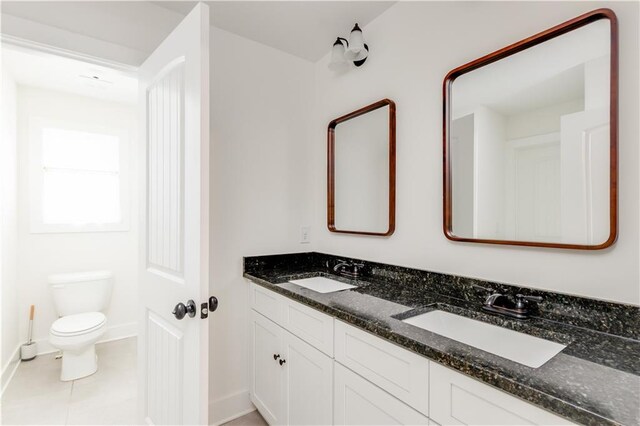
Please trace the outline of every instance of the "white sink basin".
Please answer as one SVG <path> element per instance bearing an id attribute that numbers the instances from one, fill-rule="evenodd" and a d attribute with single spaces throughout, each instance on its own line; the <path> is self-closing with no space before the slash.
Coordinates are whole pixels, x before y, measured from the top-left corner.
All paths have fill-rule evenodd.
<path id="1" fill-rule="evenodd" d="M 335 280 L 323 277 L 311 277 L 313 278 L 302 279 L 289 281 L 289 282 L 314 291 L 320 293 L 328 293 L 340 291 L 354 288 L 358 287 L 353 285 L 348 284 Z"/>
<path id="2" fill-rule="evenodd" d="M 403 320 L 404 322 L 474 347 L 493 354 L 533 368 L 538 368 L 562 351 L 567 346 L 529 335 L 446 312 L 435 310 Z"/>

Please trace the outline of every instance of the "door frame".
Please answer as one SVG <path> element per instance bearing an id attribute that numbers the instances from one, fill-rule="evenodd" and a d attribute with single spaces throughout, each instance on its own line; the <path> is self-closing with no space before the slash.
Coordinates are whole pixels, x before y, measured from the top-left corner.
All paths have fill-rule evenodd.
<path id="1" fill-rule="evenodd" d="M 87 54 L 41 43 L 15 36 L 0 33 L 0 43 L 9 45 L 13 47 L 38 53 L 44 55 L 52 55 L 76 60 L 95 65 L 106 67 L 128 76 L 137 77 L 139 67 L 110 60 L 101 58 Z"/>

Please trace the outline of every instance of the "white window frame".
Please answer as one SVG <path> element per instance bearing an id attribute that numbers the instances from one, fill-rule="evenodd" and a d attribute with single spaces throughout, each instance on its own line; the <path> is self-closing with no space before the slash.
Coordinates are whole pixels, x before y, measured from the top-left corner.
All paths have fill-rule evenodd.
<path id="1" fill-rule="evenodd" d="M 29 173 L 29 195 L 30 233 L 67 233 L 90 232 L 121 232 L 130 230 L 131 202 L 131 196 L 130 185 L 131 181 L 130 158 L 130 136 L 126 128 L 120 128 L 115 125 L 107 127 L 90 123 L 75 122 L 39 117 L 30 117 L 28 125 L 29 139 L 28 167 Z M 103 134 L 117 137 L 119 141 L 119 170 L 118 174 L 120 183 L 120 222 L 114 223 L 60 224 L 47 224 L 43 222 L 43 193 L 42 136 L 44 128 L 56 128 L 74 131 Z"/>

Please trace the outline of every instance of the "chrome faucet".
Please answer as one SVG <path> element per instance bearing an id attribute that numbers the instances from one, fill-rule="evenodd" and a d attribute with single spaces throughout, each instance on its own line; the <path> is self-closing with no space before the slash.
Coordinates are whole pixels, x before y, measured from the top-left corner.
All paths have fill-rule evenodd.
<path id="1" fill-rule="evenodd" d="M 507 296 L 498 293 L 494 293 L 487 297 L 482 307 L 482 309 L 489 312 L 503 315 L 519 319 L 525 319 L 529 318 L 531 313 L 536 307 L 536 303 L 542 302 L 543 298 L 539 296 L 532 296 L 517 294 L 513 301 Z"/>
<path id="2" fill-rule="evenodd" d="M 341 261 L 334 266 L 333 270 L 341 275 L 352 278 L 357 278 L 362 275 L 362 271 L 365 265 L 361 263 L 354 263 L 346 261 Z"/>

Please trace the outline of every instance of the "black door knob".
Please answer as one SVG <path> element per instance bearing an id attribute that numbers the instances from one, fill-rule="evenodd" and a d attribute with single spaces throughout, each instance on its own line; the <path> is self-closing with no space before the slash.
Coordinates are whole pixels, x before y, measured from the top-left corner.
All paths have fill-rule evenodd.
<path id="1" fill-rule="evenodd" d="M 177 304 L 172 312 L 176 319 L 180 320 L 184 318 L 187 312 L 187 309 L 184 303 L 181 302 Z"/>
<path id="2" fill-rule="evenodd" d="M 218 300 L 215 296 L 211 296 L 208 301 L 208 305 L 209 312 L 213 312 L 217 309 L 218 305 Z"/>
<path id="3" fill-rule="evenodd" d="M 187 314 L 192 318 L 196 316 L 196 312 L 197 310 L 196 303 L 193 301 L 195 300 L 188 300 L 186 306 Z"/>
<path id="4" fill-rule="evenodd" d="M 186 305 L 181 302 L 177 304 L 172 312 L 176 319 L 180 320 L 184 318 L 188 314 L 191 318 L 195 317 L 196 313 L 196 303 L 192 300 L 188 300 Z"/>

